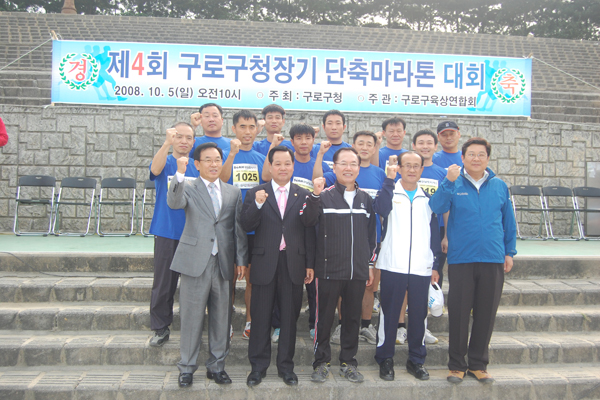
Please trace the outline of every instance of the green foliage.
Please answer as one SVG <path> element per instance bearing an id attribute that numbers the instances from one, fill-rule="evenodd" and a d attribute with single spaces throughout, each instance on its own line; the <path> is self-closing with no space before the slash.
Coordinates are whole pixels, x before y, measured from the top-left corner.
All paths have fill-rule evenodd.
<path id="1" fill-rule="evenodd" d="M 592 40 L 600 40 L 600 0 L 506 0 L 501 2 L 488 0 L 75 0 L 77 11 L 83 14 L 107 14 L 183 18 L 226 19 L 332 25 L 362 26 L 377 28 L 441 31 L 461 33 L 482 33 L 524 36 L 531 34 L 538 37 Z M 64 0 L 0 0 L 0 11 L 61 12 Z"/>

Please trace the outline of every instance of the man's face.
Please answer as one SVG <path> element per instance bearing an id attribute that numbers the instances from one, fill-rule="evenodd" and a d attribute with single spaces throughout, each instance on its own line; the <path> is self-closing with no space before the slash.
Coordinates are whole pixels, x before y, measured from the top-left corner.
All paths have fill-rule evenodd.
<path id="1" fill-rule="evenodd" d="M 436 150 L 437 146 L 433 137 L 427 134 L 423 134 L 418 137 L 416 141 L 412 146 L 414 150 L 426 160 L 430 160 Z"/>
<path id="2" fill-rule="evenodd" d="M 418 155 L 414 154 L 405 154 L 401 160 L 400 171 L 402 178 L 401 178 L 403 182 L 412 184 L 416 184 L 419 180 L 423 171 L 422 160 Z"/>
<path id="3" fill-rule="evenodd" d="M 222 158 L 219 152 L 216 148 L 209 148 L 201 152 L 200 156 L 200 160 L 195 160 L 195 165 L 199 172 L 201 177 L 211 182 L 215 181 L 219 178 L 222 168 Z"/>
<path id="4" fill-rule="evenodd" d="M 352 188 L 360 170 L 360 166 L 359 161 L 357 155 L 350 151 L 342 151 L 339 156 L 333 167 L 333 171 L 335 174 L 338 181 L 344 186 Z"/>
<path id="5" fill-rule="evenodd" d="M 223 124 L 223 119 L 220 112 L 218 108 L 214 106 L 204 107 L 201 113 L 201 118 L 200 123 L 205 133 L 214 134 L 220 134 Z"/>
<path id="6" fill-rule="evenodd" d="M 268 112 L 265 116 L 265 128 L 268 133 L 279 134 L 281 131 L 285 123 L 284 117 L 278 112 Z"/>
<path id="7" fill-rule="evenodd" d="M 283 186 L 287 184 L 290 180 L 293 174 L 294 170 L 294 164 L 292 161 L 291 155 L 286 151 L 276 151 L 273 155 L 273 161 L 270 165 L 270 170 L 273 179 L 279 186 Z"/>
<path id="8" fill-rule="evenodd" d="M 459 131 L 457 131 L 450 129 L 448 129 L 443 131 L 438 134 L 438 139 L 443 149 L 447 152 L 456 152 L 458 148 L 458 143 L 461 135 Z"/>
<path id="9" fill-rule="evenodd" d="M 194 142 L 194 132 L 192 128 L 188 126 L 184 125 L 180 125 L 176 127 L 176 134 L 173 143 L 173 147 L 174 151 L 181 155 L 187 155 L 191 150 L 193 146 Z"/>
<path id="10" fill-rule="evenodd" d="M 346 128 L 346 125 L 344 125 L 342 117 L 339 115 L 329 115 L 326 119 L 324 126 L 324 130 L 327 138 L 330 141 L 335 141 L 340 140 Z"/>
<path id="11" fill-rule="evenodd" d="M 303 156 L 310 154 L 314 143 L 314 138 L 311 134 L 306 133 L 304 134 L 295 135 L 293 139 L 291 139 L 292 144 L 297 154 Z"/>
<path id="12" fill-rule="evenodd" d="M 402 124 L 401 123 L 397 124 L 388 124 L 385 129 L 384 134 L 386 138 L 386 142 L 389 147 L 401 147 L 403 142 L 404 137 L 406 132 Z"/>
<path id="13" fill-rule="evenodd" d="M 488 165 L 489 161 L 489 157 L 487 154 L 485 145 L 476 144 L 472 144 L 467 148 L 465 153 L 462 154 L 462 158 L 465 170 L 472 176 L 478 176 L 483 174 Z"/>
<path id="14" fill-rule="evenodd" d="M 257 126 L 256 121 L 252 118 L 248 119 L 244 118 L 239 118 L 238 122 L 231 128 L 236 137 L 240 141 L 243 146 L 252 145 L 256 137 L 257 133 Z"/>
<path id="15" fill-rule="evenodd" d="M 353 143 L 352 147 L 357 150 L 362 160 L 370 160 L 374 154 L 376 150 L 374 141 L 372 137 L 366 135 L 362 135 L 357 137 L 356 141 Z"/>

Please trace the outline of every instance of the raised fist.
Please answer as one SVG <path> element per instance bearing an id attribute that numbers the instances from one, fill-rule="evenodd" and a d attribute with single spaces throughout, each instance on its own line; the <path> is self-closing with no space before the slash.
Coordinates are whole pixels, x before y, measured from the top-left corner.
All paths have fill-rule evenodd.
<path id="1" fill-rule="evenodd" d="M 394 155 L 391 155 L 388 160 L 388 166 L 396 165 L 397 167 L 398 163 L 398 156 Z"/>
<path id="2" fill-rule="evenodd" d="M 447 176 L 446 176 L 449 181 L 453 182 L 457 179 L 460 174 L 460 169 L 462 168 L 458 165 L 454 164 L 448 167 Z"/>
<path id="3" fill-rule="evenodd" d="M 326 181 L 324 177 L 319 177 L 313 180 L 313 189 L 314 189 L 313 193 L 316 195 L 320 195 L 325 186 Z"/>
<path id="4" fill-rule="evenodd" d="M 198 127 L 200 124 L 200 120 L 201 122 L 202 115 L 200 112 L 196 112 L 191 115 L 191 124 L 194 128 L 194 129 Z"/>
<path id="5" fill-rule="evenodd" d="M 378 131 L 380 132 L 376 132 L 375 134 L 377 138 L 376 148 L 377 146 L 378 148 L 381 144 L 383 139 L 383 131 Z"/>
<path id="6" fill-rule="evenodd" d="M 331 147 L 331 142 L 329 141 L 322 141 L 320 144 L 319 154 L 324 155 Z"/>
<path id="7" fill-rule="evenodd" d="M 284 140 L 284 139 L 283 135 L 279 134 L 274 134 L 272 143 L 270 147 L 273 148 L 280 145 Z"/>
<path id="8" fill-rule="evenodd" d="M 262 130 L 265 124 L 265 120 L 263 119 L 261 119 L 257 121 L 257 131 L 259 134 Z"/>
<path id="9" fill-rule="evenodd" d="M 185 174 L 187 168 L 188 162 L 189 161 L 188 157 L 181 157 L 177 159 L 177 172 L 182 173 L 180 174 Z"/>
<path id="10" fill-rule="evenodd" d="M 260 190 L 256 192 L 255 196 L 256 202 L 258 202 L 260 204 L 264 204 L 264 203 L 269 195 L 264 191 L 266 190 Z"/>
<path id="11" fill-rule="evenodd" d="M 175 128 L 170 128 L 166 130 L 166 134 L 165 143 L 166 145 L 170 146 L 173 144 L 175 136 L 176 136 L 177 132 Z"/>
<path id="12" fill-rule="evenodd" d="M 395 165 L 388 165 L 387 170 L 387 177 L 391 179 L 395 179 L 397 173 L 399 168 L 397 164 L 393 164 Z"/>
<path id="13" fill-rule="evenodd" d="M 232 139 L 230 143 L 230 154 L 232 155 L 236 155 L 239 151 L 241 145 L 241 141 L 240 140 L 236 138 L 237 139 Z"/>

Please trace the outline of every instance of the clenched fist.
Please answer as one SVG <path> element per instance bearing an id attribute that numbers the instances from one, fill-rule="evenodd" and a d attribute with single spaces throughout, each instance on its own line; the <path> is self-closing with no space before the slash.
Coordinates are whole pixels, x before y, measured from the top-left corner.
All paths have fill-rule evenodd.
<path id="1" fill-rule="evenodd" d="M 185 174 L 189 160 L 188 157 L 181 157 L 177 159 L 177 172 L 182 173 L 180 174 Z"/>
<path id="2" fill-rule="evenodd" d="M 264 204 L 268 196 L 268 194 L 264 191 L 266 190 L 260 190 L 256 192 L 255 197 L 256 202 L 257 202 L 260 204 Z"/>
<path id="3" fill-rule="evenodd" d="M 283 135 L 279 134 L 274 134 L 273 136 L 273 140 L 271 144 L 270 148 L 273 148 L 279 146 L 284 140 L 284 139 Z"/>
<path id="4" fill-rule="evenodd" d="M 387 177 L 391 179 L 395 179 L 397 173 L 399 168 L 397 164 L 391 165 L 390 163 L 387 168 Z"/>
<path id="5" fill-rule="evenodd" d="M 449 181 L 453 182 L 457 179 L 460 174 L 460 171 L 461 167 L 455 164 L 452 165 L 448 167 L 447 176 L 446 176 Z"/>
<path id="6" fill-rule="evenodd" d="M 175 128 L 170 128 L 166 130 L 165 146 L 166 145 L 170 146 L 173 144 L 175 136 L 176 136 L 177 132 Z"/>
<path id="7" fill-rule="evenodd" d="M 331 147 L 331 142 L 329 141 L 322 141 L 320 144 L 319 154 L 324 155 Z"/>
<path id="8" fill-rule="evenodd" d="M 316 195 L 320 195 L 325 186 L 326 181 L 324 177 L 319 177 L 315 179 L 314 178 L 313 185 L 314 188 L 313 193 Z"/>
<path id="9" fill-rule="evenodd" d="M 202 115 L 200 112 L 196 112 L 191 115 L 191 125 L 195 128 L 200 125 L 200 120 L 201 122 Z"/>
<path id="10" fill-rule="evenodd" d="M 241 141 L 240 140 L 236 138 L 237 139 L 232 139 L 230 142 L 230 155 L 236 155 L 239 151 L 241 145 Z"/>

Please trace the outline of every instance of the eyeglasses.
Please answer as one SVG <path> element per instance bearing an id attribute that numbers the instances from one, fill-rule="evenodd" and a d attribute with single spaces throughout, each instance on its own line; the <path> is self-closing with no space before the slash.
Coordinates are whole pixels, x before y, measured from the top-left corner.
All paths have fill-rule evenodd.
<path id="1" fill-rule="evenodd" d="M 484 159 L 488 157 L 487 153 L 482 153 L 484 152 L 476 154 L 474 153 L 467 153 L 465 156 L 470 159 L 474 159 L 476 158 L 480 159 Z"/>
<path id="2" fill-rule="evenodd" d="M 209 165 L 216 164 L 222 164 L 222 159 L 220 158 L 216 158 L 218 159 L 207 159 L 199 160 Z"/>
<path id="3" fill-rule="evenodd" d="M 407 164 L 405 164 L 400 166 L 400 167 L 405 169 L 408 170 L 414 170 L 416 171 L 420 169 L 421 167 L 421 165 L 419 164 L 413 164 L 415 165 Z"/>
<path id="4" fill-rule="evenodd" d="M 350 167 L 354 169 L 359 167 L 359 164 L 357 163 L 350 163 L 350 164 L 343 162 L 339 163 L 335 163 L 335 164 L 340 166 L 341 168 L 345 168 L 349 166 Z"/>

